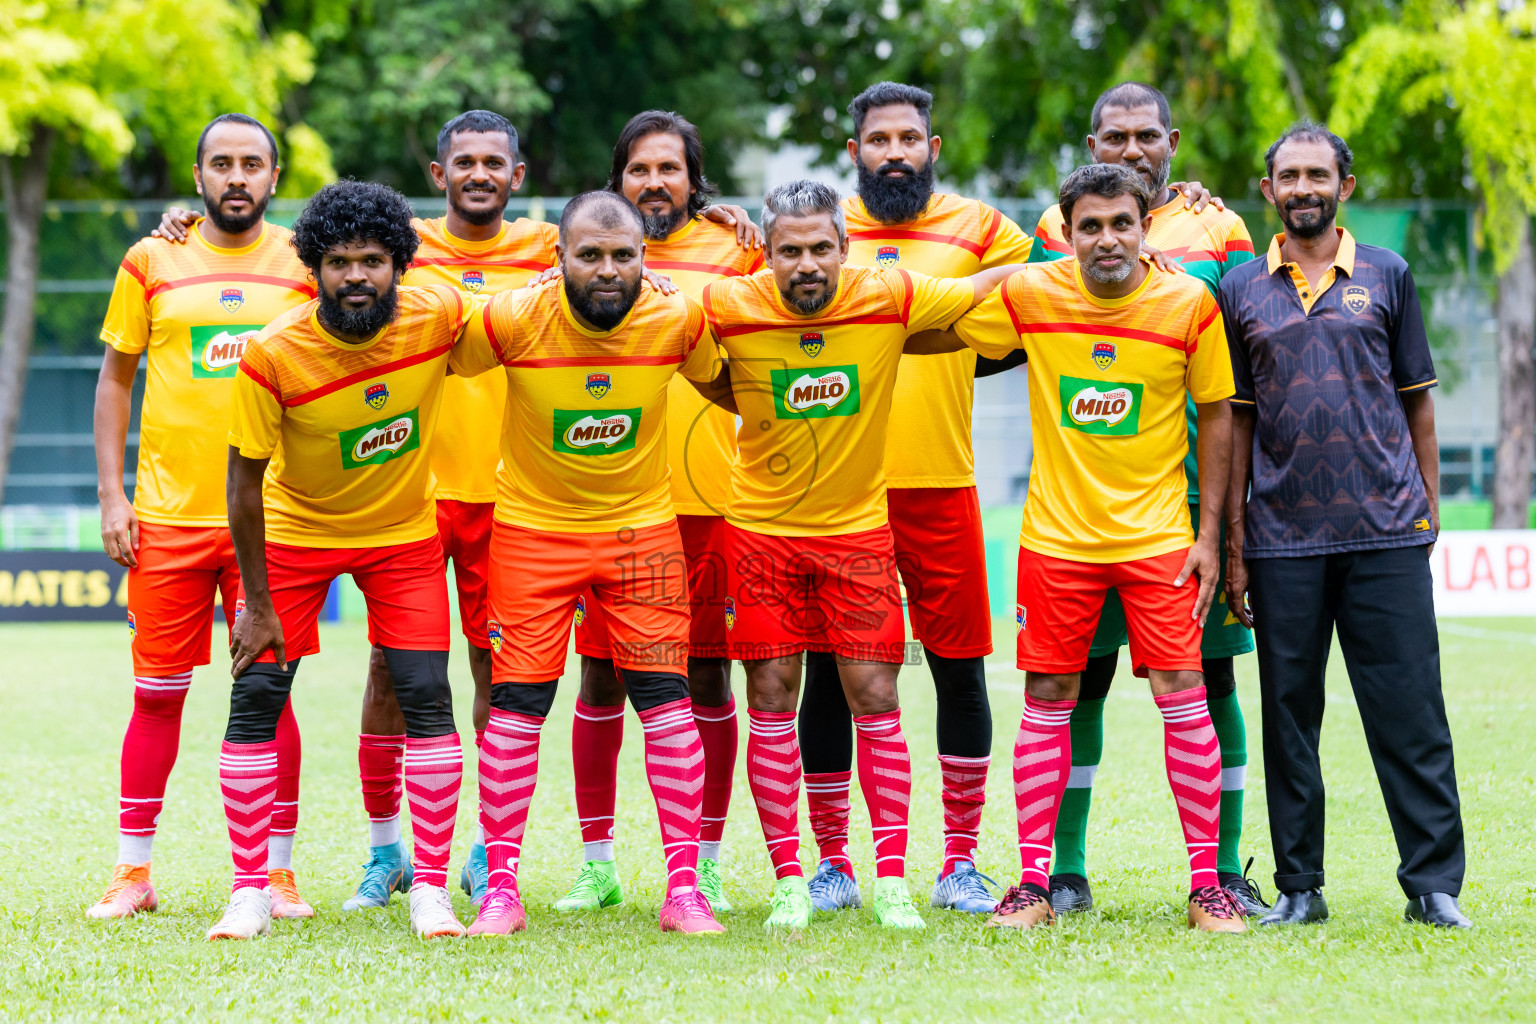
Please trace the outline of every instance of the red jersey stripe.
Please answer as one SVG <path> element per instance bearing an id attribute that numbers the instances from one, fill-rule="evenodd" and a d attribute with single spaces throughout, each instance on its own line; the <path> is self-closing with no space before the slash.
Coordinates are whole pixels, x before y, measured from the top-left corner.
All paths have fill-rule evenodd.
<path id="1" fill-rule="evenodd" d="M 490 266 L 543 271 L 551 265 L 539 260 L 522 258 L 486 259 L 475 257 L 419 257 L 413 260 L 413 266 Z"/>
<path id="2" fill-rule="evenodd" d="M 729 266 L 676 260 L 659 260 L 647 260 L 646 267 L 651 270 L 667 270 L 688 271 L 711 274 L 721 277 L 730 277 L 745 276 L 744 272 L 740 271 Z"/>
<path id="3" fill-rule="evenodd" d="M 897 314 L 872 314 L 870 315 L 850 317 L 837 320 L 816 321 L 806 320 L 805 327 L 825 328 L 853 324 L 869 324 L 904 323 L 902 317 Z M 760 324 L 741 324 L 722 328 L 718 331 L 721 337 L 727 337 L 763 331 L 796 329 L 797 324 L 786 322 Z"/>
<path id="4" fill-rule="evenodd" d="M 356 383 L 425 362 L 429 361 L 451 350 L 453 346 L 451 343 L 430 350 L 426 350 L 404 358 L 332 381 L 320 387 L 281 402 L 286 407 L 293 407 L 310 402 Z"/>
<path id="5" fill-rule="evenodd" d="M 966 249 L 979 258 L 984 257 L 985 247 L 982 243 L 958 236 L 908 229 L 899 229 L 882 228 L 849 232 L 850 238 L 906 239 L 952 245 Z"/>
<path id="6" fill-rule="evenodd" d="M 201 284 L 237 281 L 286 287 L 310 298 L 316 297 L 314 286 L 308 283 L 280 277 L 239 272 L 226 272 L 213 274 L 201 275 L 158 283 L 147 291 L 146 297 L 151 298 L 165 291 L 177 288 Z"/>
<path id="7" fill-rule="evenodd" d="M 1109 336 L 1148 342 L 1178 349 L 1183 352 L 1186 347 L 1184 340 L 1164 334 L 1114 325 L 1062 322 L 1026 323 L 1017 325 L 1021 334 L 1032 333 L 1041 334 L 1056 333 L 1079 334 L 1090 336 Z"/>
<path id="8" fill-rule="evenodd" d="M 139 282 L 141 286 L 146 286 L 147 283 L 143 273 L 129 260 L 125 258 L 121 264 L 121 268 L 126 271 Z"/>
<path id="9" fill-rule="evenodd" d="M 619 356 L 615 357 L 603 356 L 565 356 L 524 359 L 513 359 L 503 364 L 510 367 L 543 368 L 602 366 L 616 365 L 621 366 L 659 366 L 674 365 L 682 362 L 682 357 L 676 353 L 670 354 Z"/>

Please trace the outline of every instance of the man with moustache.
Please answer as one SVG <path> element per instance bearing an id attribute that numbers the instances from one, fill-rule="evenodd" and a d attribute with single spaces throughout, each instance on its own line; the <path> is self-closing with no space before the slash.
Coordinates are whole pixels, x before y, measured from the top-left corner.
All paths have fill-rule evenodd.
<path id="1" fill-rule="evenodd" d="M 1465 849 L 1451 739 L 1444 708 L 1429 556 L 1438 533 L 1438 455 L 1431 390 L 1437 382 L 1413 277 L 1401 256 L 1360 243 L 1334 221 L 1355 187 L 1350 148 L 1324 126 L 1303 122 L 1290 128 L 1266 153 L 1262 190 L 1285 226 L 1266 254 L 1225 277 L 1219 289 L 1236 383 L 1232 466 L 1227 517 L 1227 585 L 1230 605 L 1255 632 L 1262 695 L 1265 778 L 1279 899 L 1261 926 L 1323 921 L 1324 791 L 1318 754 L 1327 659 L 1336 630 L 1397 844 L 1407 919 L 1444 927 L 1471 927 L 1456 903 L 1465 872 Z"/>

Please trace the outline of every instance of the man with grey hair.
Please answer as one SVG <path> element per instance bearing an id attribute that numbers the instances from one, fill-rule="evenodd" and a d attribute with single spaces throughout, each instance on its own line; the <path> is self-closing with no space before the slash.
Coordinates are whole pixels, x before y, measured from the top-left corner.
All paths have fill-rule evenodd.
<path id="1" fill-rule="evenodd" d="M 904 637 L 882 458 L 898 363 L 909 336 L 948 325 L 977 303 L 1017 266 L 1000 267 L 965 279 L 943 280 L 905 271 L 845 266 L 849 245 L 839 195 L 826 185 L 804 180 L 784 184 L 764 197 L 767 272 L 714 282 L 705 289 L 704 306 L 716 336 L 730 359 L 732 389 L 742 420 L 728 503 L 726 620 L 730 655 L 746 667 L 750 730 L 747 754 L 750 782 L 777 879 L 768 928 L 804 928 L 813 908 L 799 857 L 798 812 L 801 767 L 794 724 L 804 651 L 833 653 L 858 732 L 858 763 L 878 853 L 874 911 L 884 928 L 922 928 L 904 881 L 911 768 L 895 690 Z"/>

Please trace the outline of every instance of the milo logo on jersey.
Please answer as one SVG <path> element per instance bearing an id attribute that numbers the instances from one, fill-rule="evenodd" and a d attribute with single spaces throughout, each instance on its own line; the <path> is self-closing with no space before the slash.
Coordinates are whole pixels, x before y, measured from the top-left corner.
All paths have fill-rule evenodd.
<path id="1" fill-rule="evenodd" d="M 382 464 L 420 448 L 419 410 L 413 409 L 387 419 L 362 427 L 342 432 L 339 437 L 343 469 L 351 469 Z"/>
<path id="2" fill-rule="evenodd" d="M 190 349 L 192 378 L 234 378 L 245 346 L 265 326 L 258 324 L 236 325 L 203 325 L 190 327 Z"/>
<path id="3" fill-rule="evenodd" d="M 859 374 L 857 364 L 810 369 L 775 369 L 770 371 L 777 418 L 784 419 L 820 418 L 856 415 L 860 410 Z"/>
<path id="4" fill-rule="evenodd" d="M 635 449 L 642 409 L 636 408 L 616 410 L 555 410 L 553 424 L 553 447 L 556 452 L 581 455 L 606 455 Z"/>
<path id="5" fill-rule="evenodd" d="M 1061 425 L 1094 435 L 1123 436 L 1138 434 L 1143 385 L 1139 383 L 1117 383 L 1062 376 L 1060 380 Z"/>

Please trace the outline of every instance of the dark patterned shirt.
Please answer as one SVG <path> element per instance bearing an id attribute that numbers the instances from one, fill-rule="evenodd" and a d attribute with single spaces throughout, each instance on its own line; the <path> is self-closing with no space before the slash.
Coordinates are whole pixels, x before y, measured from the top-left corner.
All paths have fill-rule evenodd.
<path id="1" fill-rule="evenodd" d="M 1415 285 L 1406 262 L 1390 250 L 1358 244 L 1341 228 L 1341 244 L 1334 264 L 1313 288 L 1295 265 L 1283 262 L 1277 235 L 1265 260 L 1255 260 L 1231 270 L 1218 287 L 1218 301 L 1225 321 L 1235 380 L 1234 406 L 1256 409 L 1251 491 L 1246 513 L 1246 557 L 1289 557 L 1421 545 L 1433 542 L 1427 494 L 1415 454 L 1400 393 L 1428 388 L 1437 384 Z"/>

